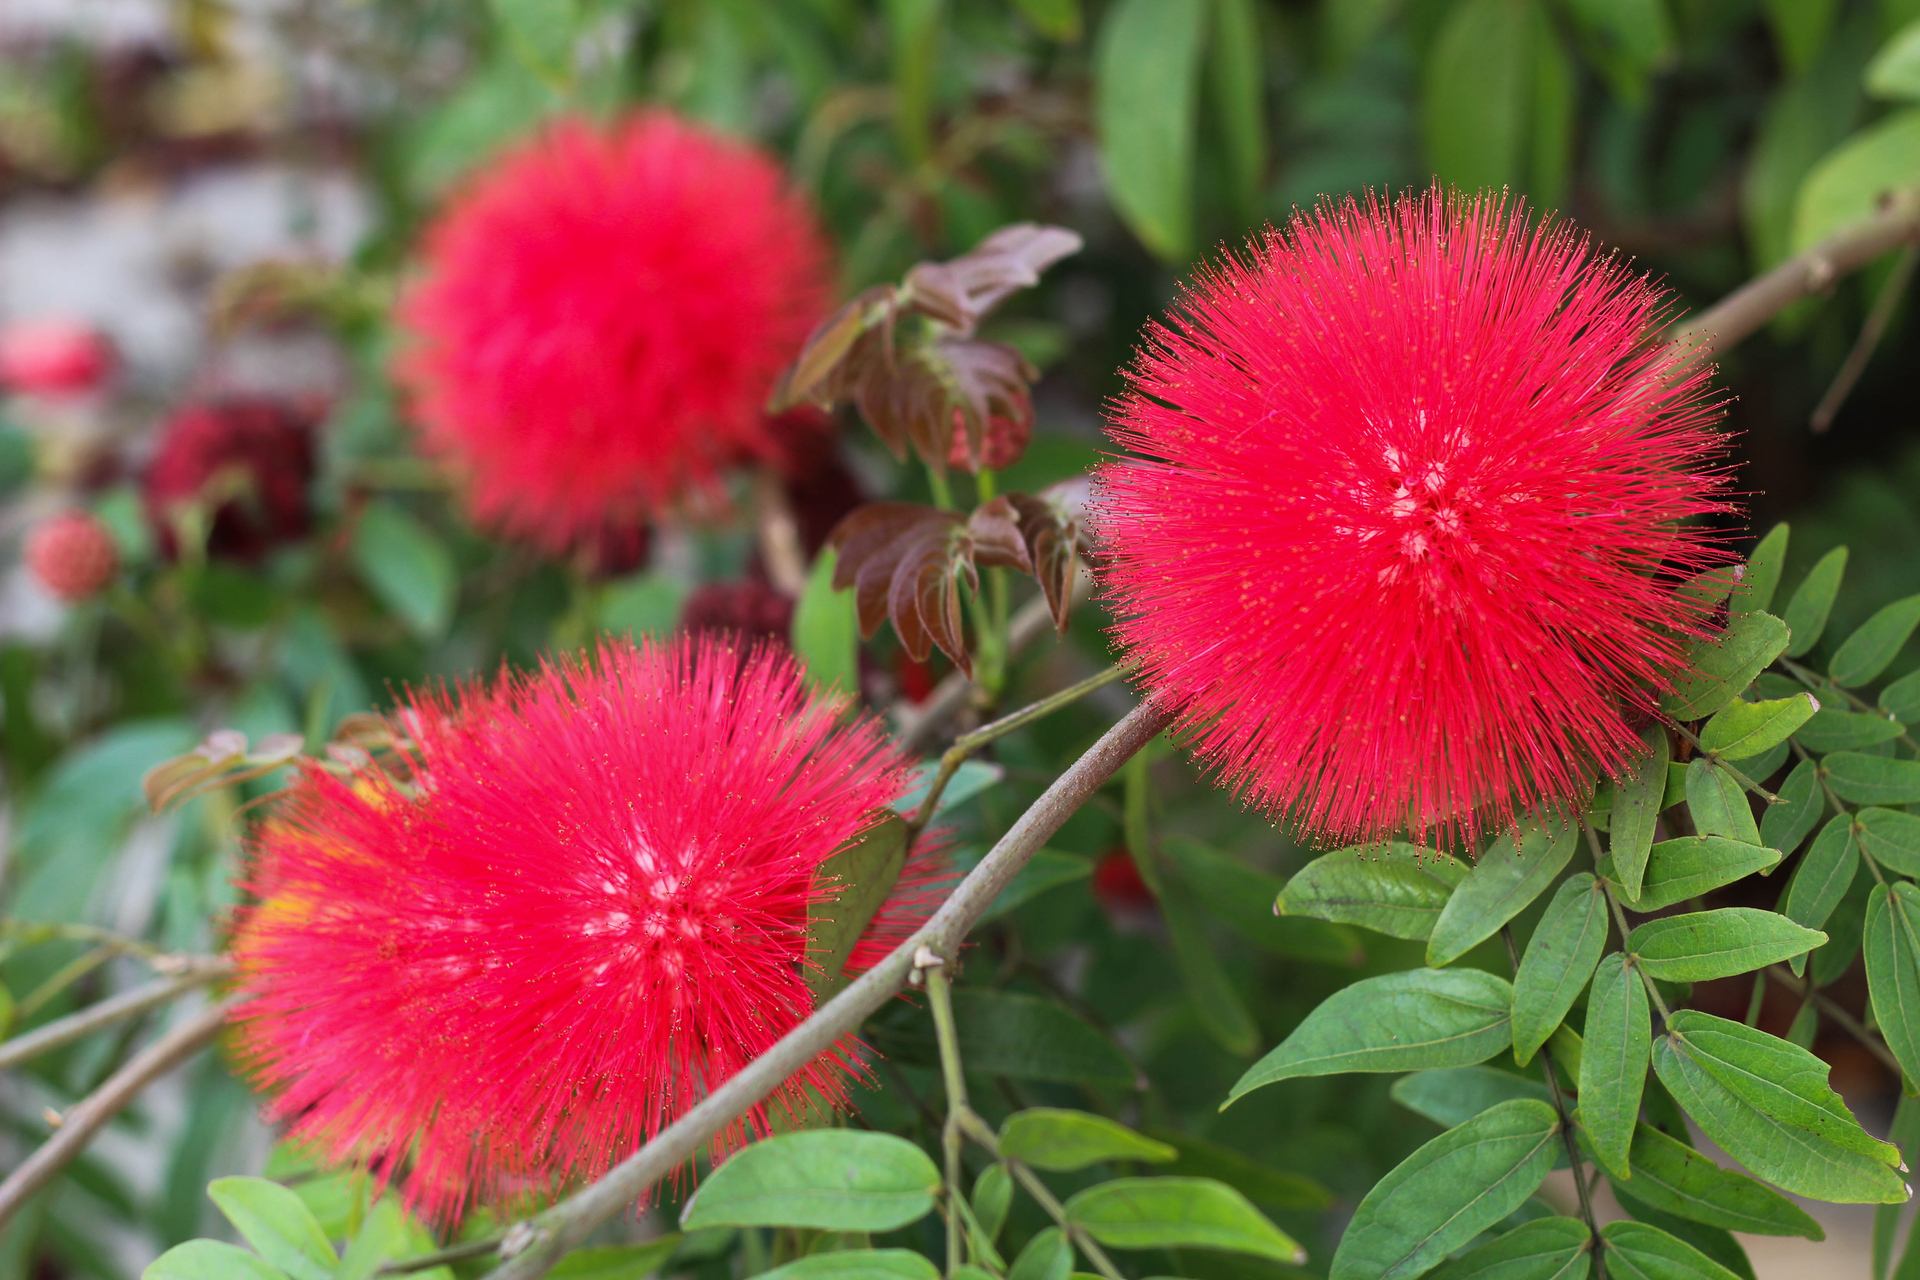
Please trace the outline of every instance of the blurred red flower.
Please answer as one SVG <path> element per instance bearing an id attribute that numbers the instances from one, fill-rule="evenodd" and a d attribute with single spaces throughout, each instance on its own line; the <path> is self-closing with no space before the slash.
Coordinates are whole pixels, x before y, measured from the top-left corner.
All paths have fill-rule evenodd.
<path id="1" fill-rule="evenodd" d="M 732 459 L 774 452 L 762 411 L 776 377 L 797 351 L 829 301 L 828 249 L 809 208 L 771 157 L 657 110 L 610 129 L 570 119 L 498 158 L 453 199 L 426 235 L 424 278 L 406 296 L 399 314 L 412 339 L 398 366 L 427 446 L 463 475 L 475 518 L 558 552 L 574 546 L 609 522 L 631 526 L 705 485 Z"/>
<path id="2" fill-rule="evenodd" d="M 70 321 L 51 319 L 15 322 L 0 329 L 0 387 L 19 392 L 48 395 L 88 392 L 102 385 L 115 366 L 114 346 L 96 327 Z"/>
<path id="3" fill-rule="evenodd" d="M 75 602 L 92 597 L 106 587 L 118 573 L 119 559 L 116 544 L 106 526 L 89 512 L 76 510 L 64 512 L 41 521 L 28 534 L 23 545 L 23 560 L 30 572 L 50 593 L 64 601 Z"/>
<path id="4" fill-rule="evenodd" d="M 1094 517 L 1119 643 L 1142 664 L 1142 681 L 1176 702 L 1199 755 L 1248 799 L 1323 841 L 1372 841 L 1398 830 L 1466 842 L 1528 810 L 1567 811 L 1598 775 L 1622 772 L 1639 750 L 1635 724 L 1681 667 L 1686 638 L 1711 631 L 1709 610 L 1675 589 L 1680 578 L 1726 559 L 1722 541 L 1697 518 L 1729 510 L 1711 369 L 1656 339 L 1668 303 L 1660 290 L 1570 228 L 1491 197 L 1447 197 L 1435 192 L 1322 207 L 1200 272 L 1174 315 L 1150 327 L 1111 415 L 1111 436 L 1140 458 L 1103 467 Z"/>
<path id="5" fill-rule="evenodd" d="M 811 1013 L 805 951 L 808 908 L 832 892 L 820 869 L 835 851 L 874 825 L 910 785 L 910 773 L 873 718 L 847 719 L 839 702 L 809 693 L 789 656 L 705 637 L 646 647 L 611 642 L 595 655 L 448 694 L 414 696 L 393 722 L 410 737 L 401 781 L 369 766 L 345 780 L 312 767 L 252 845 L 246 886 L 258 901 L 236 924 L 243 1045 L 259 1081 L 277 1091 L 269 1111 L 334 1159 L 357 1159 L 404 1181 L 409 1203 L 436 1219 L 606 1171 Z M 804 1068 L 715 1143 L 717 1156 L 816 1098 L 843 1107 L 862 1062 L 851 1039 Z M 852 959 L 868 965 L 930 913 L 938 856 L 918 852 Z"/>
<path id="6" fill-rule="evenodd" d="M 242 560 L 256 559 L 272 547 L 304 535 L 311 525 L 311 487 L 315 472 L 313 433 L 316 416 L 311 408 L 263 396 L 230 396 L 180 408 L 164 423 L 141 485 L 148 519 L 164 552 L 177 555 L 178 523 L 192 511 L 208 521 L 207 548 L 210 555 Z"/>

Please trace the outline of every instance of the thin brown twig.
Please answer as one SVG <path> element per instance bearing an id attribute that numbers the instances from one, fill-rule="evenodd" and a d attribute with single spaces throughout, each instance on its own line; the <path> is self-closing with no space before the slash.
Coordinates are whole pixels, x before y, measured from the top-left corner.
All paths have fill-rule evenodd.
<path id="1" fill-rule="evenodd" d="M 1839 411 L 1870 363 L 1912 281 L 1916 263 L 1920 261 L 1920 246 L 1909 245 L 1898 258 L 1892 272 L 1878 293 L 1854 345 L 1833 381 L 1810 416 L 1810 429 L 1817 434 L 1829 431 Z"/>

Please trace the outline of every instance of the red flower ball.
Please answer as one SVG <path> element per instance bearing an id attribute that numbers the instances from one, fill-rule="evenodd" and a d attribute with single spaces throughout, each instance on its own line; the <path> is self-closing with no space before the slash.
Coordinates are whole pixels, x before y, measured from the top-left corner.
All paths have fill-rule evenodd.
<path id="1" fill-rule="evenodd" d="M 105 382 L 116 360 L 111 342 L 98 330 L 87 325 L 61 320 L 17 322 L 0 329 L 0 386 L 18 392 L 48 395 L 92 391 Z"/>
<path id="2" fill-rule="evenodd" d="M 1468 841 L 1526 811 L 1566 812 L 1598 775 L 1621 773 L 1639 751 L 1635 724 L 1679 671 L 1685 638 L 1711 630 L 1708 611 L 1676 590 L 1678 578 L 1724 560 L 1721 542 L 1695 518 L 1728 510 L 1710 369 L 1658 341 L 1665 295 L 1614 257 L 1596 257 L 1584 236 L 1496 200 L 1433 193 L 1324 207 L 1200 272 L 1174 315 L 1150 327 L 1110 418 L 1112 438 L 1141 457 L 1102 468 L 1094 518 L 1119 643 L 1142 664 L 1142 681 L 1176 704 L 1200 755 L 1248 799 L 1323 841 L 1372 841 L 1399 830 Z"/>
<path id="3" fill-rule="evenodd" d="M 400 778 L 367 766 L 344 779 L 312 767 L 253 844 L 247 887 L 258 899 L 236 927 L 243 1045 L 260 1081 L 278 1091 L 269 1111 L 336 1159 L 358 1159 L 390 1175 L 403 1166 L 409 1203 L 436 1218 L 606 1171 L 810 1014 L 805 931 L 808 909 L 831 893 L 821 867 L 837 849 L 875 824 L 909 786 L 910 774 L 874 719 L 846 720 L 839 702 L 808 693 L 791 658 L 769 648 L 742 651 L 707 637 L 652 648 L 610 643 L 596 655 L 449 695 L 414 697 L 394 725 L 411 736 Z M 816 1097 L 843 1106 L 862 1064 L 851 1039 L 806 1067 L 716 1143 L 716 1155 Z M 853 958 L 867 964 L 926 917 L 934 864 L 919 854 Z"/>
<path id="4" fill-rule="evenodd" d="M 496 161 L 453 200 L 427 235 L 425 279 L 404 300 L 400 316 L 414 341 L 400 368 L 428 447 L 464 474 L 475 518 L 558 551 L 569 548 L 607 521 L 633 523 L 703 486 L 731 459 L 772 453 L 762 408 L 778 374 L 794 356 L 829 301 L 828 251 L 810 211 L 769 156 L 656 111 L 607 131 L 579 120 L 562 123 Z"/>
<path id="5" fill-rule="evenodd" d="M 266 397 L 236 396 L 184 407 L 165 423 L 142 483 L 147 516 L 165 553 L 177 554 L 178 523 L 194 508 L 209 521 L 207 547 L 211 555 L 240 560 L 255 560 L 273 546 L 305 535 L 311 523 L 310 489 L 314 476 L 313 414 L 307 409 Z"/>
<path id="6" fill-rule="evenodd" d="M 77 602 L 94 596 L 111 583 L 119 569 L 118 549 L 110 533 L 101 521 L 85 511 L 69 511 L 46 519 L 33 528 L 24 542 L 23 559 L 29 571 L 50 593 L 64 601 Z"/>

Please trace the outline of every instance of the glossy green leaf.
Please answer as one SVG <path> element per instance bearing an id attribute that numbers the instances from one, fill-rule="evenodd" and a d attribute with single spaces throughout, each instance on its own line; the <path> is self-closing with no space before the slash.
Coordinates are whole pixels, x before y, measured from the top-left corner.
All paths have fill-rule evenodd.
<path id="1" fill-rule="evenodd" d="M 1703 749 L 1723 759 L 1735 761 L 1756 756 L 1783 742 L 1810 719 L 1819 707 L 1810 694 L 1801 693 L 1786 698 L 1749 702 L 1736 699 L 1711 716 L 1700 732 Z"/>
<path id="2" fill-rule="evenodd" d="M 1647 748 L 1630 775 L 1616 786 L 1609 822 L 1609 877 L 1617 883 L 1629 901 L 1638 900 L 1659 815 L 1663 807 L 1670 756 L 1670 743 L 1665 729 L 1655 724 L 1642 733 Z"/>
<path id="3" fill-rule="evenodd" d="M 292 1190 L 260 1177 L 227 1177 L 214 1180 L 207 1187 L 208 1196 L 251 1247 L 263 1259 L 295 1280 L 329 1280 L 339 1260 L 332 1246 L 306 1206 Z"/>
<path id="4" fill-rule="evenodd" d="M 427 527 L 398 506 L 378 500 L 365 506 L 353 528 L 351 554 L 357 573 L 381 602 L 416 634 L 430 639 L 445 632 L 455 604 L 457 577 L 453 559 L 440 539 Z"/>
<path id="5" fill-rule="evenodd" d="M 1094 67 L 1094 117 L 1101 160 L 1116 209 L 1147 247 L 1162 258 L 1183 262 L 1192 248 L 1192 199 L 1201 52 L 1207 13 L 1205 0 L 1120 0 L 1106 11 L 1099 34 Z"/>
<path id="6" fill-rule="evenodd" d="M 1739 1280 L 1736 1274 L 1713 1260 L 1699 1250 L 1663 1230 L 1642 1222 L 1618 1221 L 1601 1228 L 1608 1274 L 1622 1280 Z"/>
<path id="7" fill-rule="evenodd" d="M 1793 852 L 1817 824 L 1826 804 L 1824 793 L 1820 786 L 1817 766 L 1809 761 L 1801 761 L 1789 774 L 1777 790 L 1780 802 L 1767 806 L 1759 824 L 1761 843 L 1783 854 Z"/>
<path id="8" fill-rule="evenodd" d="M 1291 878 L 1277 900 L 1279 912 L 1350 924 L 1402 939 L 1426 940 L 1456 887 L 1468 875 L 1468 865 L 1454 858 L 1410 844 L 1392 843 L 1338 850 L 1315 859 Z"/>
<path id="9" fill-rule="evenodd" d="M 1128 1249 L 1196 1247 L 1248 1254 L 1295 1265 L 1306 1260 L 1305 1251 L 1261 1213 L 1244 1195 L 1223 1183 L 1203 1178 L 1162 1177 L 1119 1179 L 1102 1183 L 1077 1193 L 1065 1204 L 1067 1220 L 1104 1246 Z"/>
<path id="10" fill-rule="evenodd" d="M 1502 1102 L 1518 1099 L 1552 1100 L 1547 1085 L 1534 1074 L 1522 1075 L 1490 1066 L 1469 1066 L 1416 1071 L 1396 1080 L 1388 1092 L 1395 1102 L 1444 1128 L 1451 1128 Z"/>
<path id="11" fill-rule="evenodd" d="M 1009 1272 L 1008 1280 L 1067 1280 L 1072 1271 L 1073 1250 L 1063 1231 L 1055 1227 L 1049 1227 L 1037 1233 L 1017 1257 Z"/>
<path id="12" fill-rule="evenodd" d="M 1891 664 L 1920 624 L 1920 594 L 1892 602 L 1878 610 L 1840 645 L 1829 666 L 1829 676 L 1841 686 L 1855 687 L 1871 683 Z"/>
<path id="13" fill-rule="evenodd" d="M 1173 1160 L 1178 1152 L 1168 1145 L 1146 1137 L 1104 1116 L 1060 1108 L 1033 1108 L 1013 1113 L 1003 1122 L 999 1137 L 1001 1154 L 1035 1168 L 1053 1171 L 1073 1171 L 1103 1162 L 1129 1161 L 1162 1162 Z"/>
<path id="14" fill-rule="evenodd" d="M 1833 707 L 1824 707 L 1794 734 L 1796 741 L 1809 752 L 1820 754 L 1857 749 L 1892 740 L 1899 737 L 1904 727 L 1894 719 L 1878 713 L 1850 711 Z"/>
<path id="15" fill-rule="evenodd" d="M 1858 805 L 1902 805 L 1920 802 L 1920 761 L 1840 751 L 1826 757 L 1823 762 L 1828 784 L 1841 799 Z"/>
<path id="16" fill-rule="evenodd" d="M 1897 1172 L 1898 1150 L 1867 1135 L 1827 1083 L 1828 1066 L 1806 1050 L 1743 1024 L 1689 1009 L 1676 1010 L 1652 1051 L 1656 1076 L 1706 1136 L 1758 1176 L 1791 1193 L 1841 1203 L 1898 1203 L 1907 1199 L 1907 1187 Z"/>
<path id="17" fill-rule="evenodd" d="M 1844 574 L 1848 557 L 1847 547 L 1838 547 L 1823 556 L 1808 573 L 1790 598 L 1783 616 L 1792 638 L 1786 650 L 1789 656 L 1798 657 L 1812 650 L 1821 637 Z"/>
<path id="18" fill-rule="evenodd" d="M 939 1270 L 922 1255 L 905 1249 L 862 1249 L 815 1254 L 801 1258 L 758 1275 L 755 1280 L 938 1280 Z M 622 1273 L 636 1277 L 648 1275 L 648 1270 Z"/>
<path id="19" fill-rule="evenodd" d="M 1600 957 L 1608 935 L 1609 917 L 1605 894 L 1592 874 L 1581 871 L 1562 883 L 1532 934 L 1513 981 L 1512 1032 L 1515 1061 L 1524 1066 L 1559 1025 L 1585 987 Z"/>
<path id="20" fill-rule="evenodd" d="M 1884 195 L 1906 184 L 1906 176 L 1920 171 L 1920 109 L 1906 109 L 1886 116 L 1855 133 L 1811 170 L 1801 189 L 1795 212 L 1794 250 L 1801 251 L 1847 227 L 1872 216 Z"/>
<path id="21" fill-rule="evenodd" d="M 1633 904 L 1637 911 L 1648 913 L 1664 909 L 1777 865 L 1783 854 L 1766 844 L 1753 844 L 1715 836 L 1691 836 L 1662 841 L 1653 847 L 1639 901 Z"/>
<path id="22" fill-rule="evenodd" d="M 1549 887 L 1571 859 L 1575 841 L 1575 831 L 1570 827 L 1557 830 L 1533 829 L 1517 841 L 1509 834 L 1494 840 L 1455 890 L 1435 923 L 1427 945 L 1428 965 L 1445 966 L 1494 934 Z"/>
<path id="23" fill-rule="evenodd" d="M 1690 817 L 1698 834 L 1705 836 L 1720 836 L 1750 844 L 1760 844 L 1759 832 L 1747 794 L 1732 773 L 1699 756 L 1686 766 L 1686 798 Z"/>
<path id="24" fill-rule="evenodd" d="M 1626 943 L 1646 973 L 1657 979 L 1678 982 L 1698 982 L 1744 973 L 1803 954 L 1827 941 L 1824 933 L 1802 926 L 1780 914 L 1755 908 L 1729 907 L 1662 917 L 1635 927 Z"/>
<path id="25" fill-rule="evenodd" d="M 1876 862 L 1903 875 L 1913 876 L 1920 875 L 1920 815 L 1874 807 L 1858 810 L 1855 816 L 1858 826 L 1857 838 L 1863 851 Z"/>
<path id="26" fill-rule="evenodd" d="M 1344 986 L 1314 1009 L 1278 1047 L 1255 1064 L 1232 1088 L 1228 1104 L 1256 1088 L 1292 1078 L 1352 1072 L 1395 1072 L 1422 1068 L 1468 1065 L 1486 1060 L 1511 1045 L 1510 1021 L 1511 987 L 1506 981 L 1483 971 L 1418 969 L 1376 976 Z"/>
<path id="27" fill-rule="evenodd" d="M 1551 1105 L 1533 1100 L 1517 1100 L 1499 1104 L 1423 1145 L 1375 1185 L 1362 1200 L 1341 1239 L 1331 1265 L 1330 1280 L 1390 1280 L 1420 1276 L 1514 1211 L 1536 1191 L 1550 1170 L 1561 1141 L 1559 1120 Z"/>
<path id="28" fill-rule="evenodd" d="M 1605 956 L 1596 969 L 1586 1011 L 1581 1060 L 1578 1072 L 1579 1122 L 1602 1166 L 1619 1176 L 1630 1176 L 1629 1152 L 1647 1075 L 1651 1040 L 1650 1000 L 1640 975 L 1624 955 L 1617 952 Z"/>
<path id="29" fill-rule="evenodd" d="M 833 583 L 837 555 L 830 547 L 817 556 L 796 606 L 791 627 L 792 646 L 813 685 L 848 693 L 858 690 L 858 620 L 853 590 L 835 590 Z"/>
<path id="30" fill-rule="evenodd" d="M 1689 671 L 1662 700 L 1663 709 L 1679 720 L 1694 720 L 1708 716 L 1734 700 L 1752 683 L 1753 679 L 1788 647 L 1789 625 L 1768 613 L 1753 611 L 1731 619 L 1723 635 L 1690 646 Z"/>
<path id="31" fill-rule="evenodd" d="M 1783 522 L 1775 526 L 1756 545 L 1748 561 L 1741 588 L 1730 597 L 1729 612 L 1735 615 L 1770 609 L 1781 578 L 1790 535 L 1789 525 Z"/>
<path id="32" fill-rule="evenodd" d="M 1793 1202 L 1751 1177 L 1722 1167 L 1688 1145 L 1643 1122 L 1634 1128 L 1631 1150 L 1632 1178 L 1614 1181 L 1616 1193 L 1657 1210 L 1726 1230 L 1766 1235 L 1801 1236 L 1817 1241 L 1825 1237 L 1818 1222 Z"/>
<path id="33" fill-rule="evenodd" d="M 863 933 L 892 893 L 907 857 L 910 834 L 904 820 L 891 814 L 822 864 L 819 880 L 826 892 L 808 905 L 807 955 L 812 967 L 805 974 L 817 1004 L 837 993 L 849 980 L 843 969 Z"/>
<path id="34" fill-rule="evenodd" d="M 1802 858 L 1789 883 L 1782 910 L 1789 919 L 1809 929 L 1823 928 L 1851 884 L 1859 865 L 1859 852 L 1855 839 L 1852 819 L 1847 815 L 1837 815 L 1826 824 Z"/>
<path id="35" fill-rule="evenodd" d="M 1549 1217 L 1527 1222 L 1458 1256 L 1431 1274 L 1432 1280 L 1581 1280 L 1590 1272 L 1592 1237 L 1584 1223 L 1569 1217 Z"/>
<path id="36" fill-rule="evenodd" d="M 1920 18 L 1906 23 L 1876 54 L 1868 66 L 1864 77 L 1867 90 L 1876 97 L 1899 100 L 1920 100 Z"/>
<path id="37" fill-rule="evenodd" d="M 144 1269 L 141 1280 L 287 1280 L 286 1273 L 234 1245 L 212 1240 L 199 1239 L 185 1242 L 168 1250 Z"/>
<path id="38" fill-rule="evenodd" d="M 1863 948 L 1871 1002 L 1875 1021 L 1907 1080 L 1920 1080 L 1920 888 L 1905 880 L 1877 886 L 1871 891 L 1865 920 Z"/>
<path id="39" fill-rule="evenodd" d="M 942 1177 L 930 1158 L 915 1143 L 884 1133 L 826 1128 L 780 1135 L 745 1146 L 714 1169 L 682 1211 L 682 1226 L 688 1230 L 725 1226 L 805 1227 L 833 1231 L 868 1232 L 894 1230 L 916 1221 L 932 1210 Z"/>

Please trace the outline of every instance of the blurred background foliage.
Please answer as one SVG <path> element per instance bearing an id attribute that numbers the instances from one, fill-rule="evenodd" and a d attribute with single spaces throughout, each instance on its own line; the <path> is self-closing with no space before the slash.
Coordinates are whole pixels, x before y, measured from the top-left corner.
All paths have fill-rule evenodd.
<path id="1" fill-rule="evenodd" d="M 752 531 L 739 520 L 658 533 L 649 565 L 609 576 L 475 532 L 412 445 L 386 369 L 394 344 L 385 313 L 424 217 L 470 167 L 553 116 L 659 103 L 763 142 L 818 204 L 848 293 L 967 249 L 998 225 L 1026 219 L 1072 227 L 1087 245 L 994 317 L 991 330 L 1040 365 L 1038 434 L 1004 484 L 1031 490 L 1080 474 L 1100 454 L 1099 411 L 1140 329 L 1196 261 L 1321 198 L 1430 182 L 1497 188 L 1568 216 L 1700 307 L 1866 213 L 1885 188 L 1920 179 L 1920 0 L 464 0 L 12 0 L 0 14 L 0 323 L 59 313 L 97 327 L 117 352 L 111 375 L 73 397 L 14 395 L 0 405 L 0 536 L 10 548 L 39 513 L 78 501 L 109 523 L 124 567 L 111 593 L 71 609 L 54 608 L 11 568 L 0 606 L 5 914 L 13 919 L 98 924 L 179 952 L 218 946 L 241 810 L 272 778 L 214 792 L 162 817 L 145 812 L 141 774 L 219 727 L 323 741 L 341 719 L 424 677 L 482 672 L 610 632 L 666 632 L 696 587 L 751 572 Z M 1325 1079 L 1260 1093 L 1220 1121 L 1214 1107 L 1251 1057 L 1354 976 L 1418 964 L 1418 947 L 1268 913 L 1296 851 L 1165 752 L 1071 822 L 978 941 L 971 980 L 1046 1000 L 1096 1032 L 1125 1068 L 1087 1081 L 1005 1045 L 1002 1102 L 1066 1101 L 1183 1138 L 1183 1163 L 1231 1179 L 1325 1260 L 1336 1215 L 1432 1130 L 1391 1104 L 1385 1080 Z M 1808 423 L 1890 274 L 1882 267 L 1791 311 L 1726 361 L 1733 449 L 1759 527 L 1792 516 L 1794 574 L 1840 541 L 1855 552 L 1834 632 L 1920 585 L 1920 470 L 1910 386 L 1920 346 L 1906 305 L 1828 433 Z M 209 1056 L 137 1107 L 0 1241 L 0 1278 L 130 1275 L 168 1243 L 222 1229 L 202 1190 L 211 1175 L 261 1170 L 270 1148 L 245 1087 Z M 273 396 L 316 412 L 311 532 L 254 561 L 161 552 L 138 493 L 156 422 L 208 390 Z M 956 818 L 974 855 L 1125 702 L 1113 689 L 1003 746 L 997 781 Z M 36 1022 L 139 981 L 139 959 L 14 933 L 0 962 L 8 1002 Z M 78 1098 L 138 1037 L 135 1023 L 0 1080 L 0 1167 L 44 1135 L 43 1109 Z M 936 1091 L 921 1022 L 903 1005 L 871 1031 L 890 1059 L 862 1112 L 875 1127 L 926 1130 L 914 1096 Z M 1085 607 L 1066 642 L 1017 664 L 1010 705 L 1105 665 L 1097 607 Z M 851 424 L 840 448 L 869 495 L 924 496 L 924 482 Z M 944 673 L 897 661 L 884 637 L 867 657 L 867 694 L 885 703 Z M 1868 1114 L 1889 1110 L 1896 1083 L 1836 1047 L 1837 1083 Z M 1146 823 L 1180 897 L 1156 901 L 1120 850 L 1139 846 Z M 730 1246 L 709 1240 L 675 1264 L 702 1277 L 734 1274 Z M 1281 1274 L 1274 1265 L 1174 1258 L 1190 1277 Z M 316 1177 L 302 1194 L 344 1194 Z"/>

